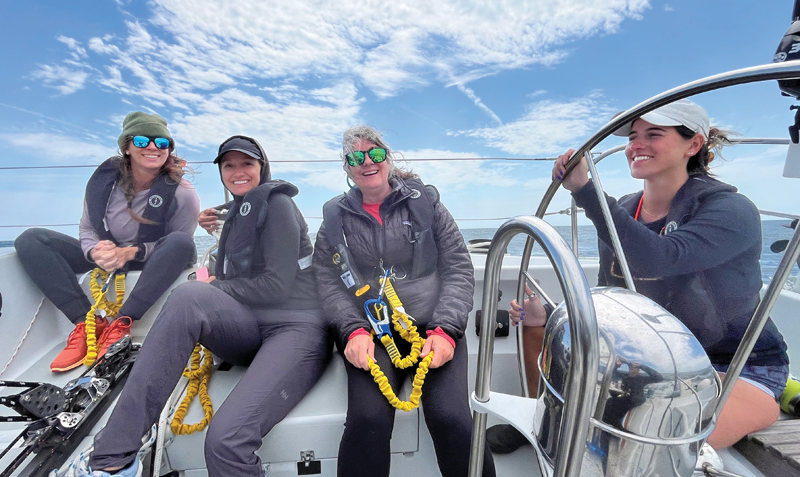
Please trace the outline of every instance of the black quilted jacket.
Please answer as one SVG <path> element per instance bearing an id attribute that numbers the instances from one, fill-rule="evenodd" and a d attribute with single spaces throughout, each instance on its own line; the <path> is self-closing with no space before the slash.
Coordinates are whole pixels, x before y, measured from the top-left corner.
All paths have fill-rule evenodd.
<path id="1" fill-rule="evenodd" d="M 429 185 L 427 190 L 436 197 L 432 229 L 437 251 L 436 256 L 429 259 L 436 261 L 436 271 L 429 275 L 414 279 L 404 277 L 411 270 L 414 234 L 408 204 L 413 192 L 401 179 L 393 177 L 389 179 L 394 191 L 382 203 L 380 209 L 383 225 L 363 210 L 361 193 L 357 188 L 335 198 L 341 210 L 343 227 L 352 261 L 362 279 L 371 285 L 370 291 L 358 298 L 346 289 L 340 277 L 341 272 L 332 262 L 333 252 L 323 223 L 317 235 L 313 262 L 316 274 L 321 305 L 342 350 L 350 334 L 358 328 L 371 329 L 362 304 L 366 299 L 376 297 L 379 289 L 378 278 L 382 276 L 380 264 L 387 269 L 392 268 L 398 278 L 392 282 L 407 312 L 416 319 L 418 330 L 430 330 L 440 327 L 449 335 L 458 341 L 463 335 L 469 313 L 473 307 L 474 270 L 463 237 L 450 213 L 438 199 L 438 192 Z"/>

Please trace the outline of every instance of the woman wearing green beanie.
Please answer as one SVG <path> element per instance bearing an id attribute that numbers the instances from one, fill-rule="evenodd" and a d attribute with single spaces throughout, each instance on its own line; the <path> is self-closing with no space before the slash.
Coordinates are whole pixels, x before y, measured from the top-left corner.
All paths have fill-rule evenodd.
<path id="1" fill-rule="evenodd" d="M 14 242 L 20 262 L 30 277 L 48 299 L 76 326 L 67 339 L 66 347 L 50 364 L 54 373 L 79 367 L 87 353 L 85 318 L 92 307 L 75 276 L 98 267 L 110 272 L 117 269 L 142 270 L 140 277 L 121 309 L 118 318 L 110 323 L 103 317 L 96 318 L 96 337 L 99 348 L 98 356 L 102 356 L 109 346 L 128 333 L 133 322 L 141 318 L 153 304 L 194 260 L 196 255 L 193 239 L 199 213 L 199 198 L 191 184 L 183 178 L 185 162 L 174 154 L 174 143 L 164 118 L 156 114 L 132 112 L 125 117 L 118 141 L 119 154 L 110 158 L 98 167 L 87 184 L 83 212 L 80 222 L 80 240 L 48 229 L 34 228 L 26 230 Z"/>

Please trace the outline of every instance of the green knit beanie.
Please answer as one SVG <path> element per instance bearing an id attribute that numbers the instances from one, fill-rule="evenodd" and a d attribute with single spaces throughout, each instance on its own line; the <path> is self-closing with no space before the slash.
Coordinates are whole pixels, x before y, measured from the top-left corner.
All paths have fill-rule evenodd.
<path id="1" fill-rule="evenodd" d="M 170 140 L 171 149 L 174 149 L 174 142 L 167 127 L 167 123 L 164 118 L 156 114 L 149 114 L 139 111 L 128 113 L 123 122 L 123 129 L 121 134 L 118 139 L 118 144 L 122 153 L 126 137 L 133 136 L 163 137 Z"/>

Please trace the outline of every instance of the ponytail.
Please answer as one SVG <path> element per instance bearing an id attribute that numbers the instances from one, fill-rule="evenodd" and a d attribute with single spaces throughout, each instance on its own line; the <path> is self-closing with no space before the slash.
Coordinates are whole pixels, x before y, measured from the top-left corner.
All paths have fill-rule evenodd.
<path id="1" fill-rule="evenodd" d="M 736 133 L 715 127 L 711 127 L 709 131 L 709 136 L 706 142 L 696 154 L 689 159 L 687 166 L 687 171 L 690 175 L 697 174 L 701 174 L 710 175 L 709 165 L 717 156 L 722 157 L 721 152 L 723 147 L 732 144 L 728 136 L 736 134 Z M 692 139 L 697 133 L 685 126 L 681 125 L 675 127 L 678 133 L 685 139 Z"/>

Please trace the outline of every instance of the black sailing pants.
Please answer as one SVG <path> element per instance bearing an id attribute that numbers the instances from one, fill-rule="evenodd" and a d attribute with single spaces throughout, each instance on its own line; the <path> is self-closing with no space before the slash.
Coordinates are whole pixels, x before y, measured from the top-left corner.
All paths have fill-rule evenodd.
<path id="1" fill-rule="evenodd" d="M 42 228 L 31 228 L 19 235 L 15 241 L 15 246 L 19 260 L 29 276 L 48 299 L 75 324 L 84 320 L 91 307 L 90 301 L 78 283 L 76 275 L 92 270 L 96 265 L 88 261 L 84 255 L 78 240 L 65 234 Z M 146 263 L 129 261 L 129 269 L 142 271 L 138 281 L 120 311 L 120 316 L 128 316 L 135 320 L 140 319 L 187 267 L 195 261 L 196 253 L 193 238 L 184 232 L 173 232 L 157 240 L 154 250 Z"/>
<path id="2" fill-rule="evenodd" d="M 468 401 L 468 355 L 466 339 L 457 340 L 453 359 L 437 369 L 429 369 L 422 390 L 421 400 L 425 421 L 433 441 L 439 467 L 443 477 L 466 477 L 468 472 L 472 430 L 472 419 Z M 390 443 L 396 411 L 382 394 L 369 371 L 355 367 L 344 358 L 348 379 L 348 410 L 338 458 L 338 477 L 388 477 L 390 472 Z M 416 366 L 405 370 L 397 369 L 390 361 L 384 346 L 376 338 L 375 359 L 396 393 L 406 378 L 411 378 L 416 371 Z M 495 470 L 491 450 L 486 446 L 484 453 L 483 476 L 495 477 Z M 395 337 L 395 342 L 403 356 L 407 355 L 411 346 L 400 337 Z"/>

